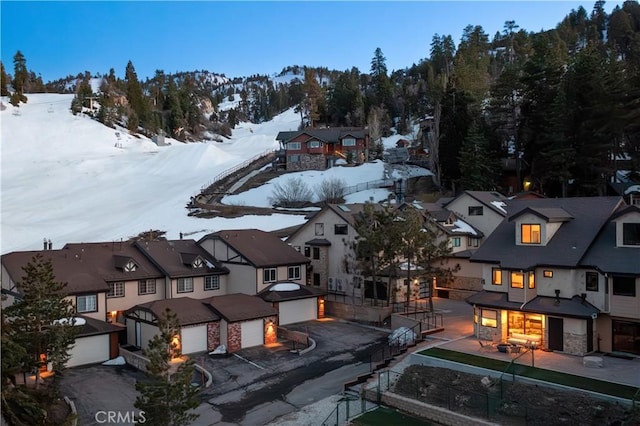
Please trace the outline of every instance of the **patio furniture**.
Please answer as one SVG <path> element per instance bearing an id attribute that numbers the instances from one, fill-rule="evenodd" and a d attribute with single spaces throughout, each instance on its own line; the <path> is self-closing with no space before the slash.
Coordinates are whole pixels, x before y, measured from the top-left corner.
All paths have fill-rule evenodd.
<path id="1" fill-rule="evenodd" d="M 512 333 L 510 337 L 507 340 L 507 342 L 512 344 L 524 346 L 528 348 L 535 349 L 540 345 L 542 338 L 540 335 L 525 334 L 519 333 Z"/>
<path id="2" fill-rule="evenodd" d="M 496 350 L 496 345 L 494 342 L 490 341 L 486 341 L 478 340 L 479 343 L 481 348 L 480 350 L 486 352 L 492 352 Z"/>

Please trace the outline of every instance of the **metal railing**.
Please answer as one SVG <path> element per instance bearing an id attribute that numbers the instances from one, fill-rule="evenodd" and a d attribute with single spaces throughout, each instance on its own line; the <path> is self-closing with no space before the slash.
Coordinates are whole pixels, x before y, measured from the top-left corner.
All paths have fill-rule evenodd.
<path id="1" fill-rule="evenodd" d="M 275 155 L 276 149 L 270 149 L 262 152 L 252 157 L 237 165 L 225 170 L 217 175 L 211 180 L 207 183 L 201 187 L 201 191 L 203 192 L 212 185 L 217 182 L 235 173 L 240 170 L 245 168 L 249 166 L 253 163 L 271 155 Z"/>
<path id="2" fill-rule="evenodd" d="M 382 179 L 380 180 L 370 181 L 357 184 L 358 185 L 349 186 L 344 188 L 343 195 L 348 195 L 354 193 L 371 189 L 381 188 L 386 187 L 391 187 L 394 185 L 394 181 L 391 179 Z"/>

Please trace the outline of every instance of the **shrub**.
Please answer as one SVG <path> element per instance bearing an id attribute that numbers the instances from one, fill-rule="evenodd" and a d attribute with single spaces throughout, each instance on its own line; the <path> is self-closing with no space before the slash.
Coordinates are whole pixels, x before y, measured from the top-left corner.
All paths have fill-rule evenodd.
<path id="1" fill-rule="evenodd" d="M 339 203 L 343 201 L 344 194 L 346 186 L 346 182 L 343 180 L 335 177 L 333 178 L 326 179 L 316 186 L 315 191 L 317 197 L 319 201 L 330 203 Z"/>
<path id="2" fill-rule="evenodd" d="M 272 192 L 272 195 L 269 200 L 271 204 L 277 207 L 283 207 L 294 208 L 301 207 L 311 202 L 313 193 L 309 188 L 307 184 L 303 181 L 301 177 L 297 177 L 293 178 L 289 178 L 284 184 L 276 183 Z"/>

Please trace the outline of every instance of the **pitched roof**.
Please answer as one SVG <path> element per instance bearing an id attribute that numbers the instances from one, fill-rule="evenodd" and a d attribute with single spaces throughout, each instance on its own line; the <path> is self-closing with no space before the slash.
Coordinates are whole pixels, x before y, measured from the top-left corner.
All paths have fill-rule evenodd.
<path id="1" fill-rule="evenodd" d="M 264 300 L 270 302 L 276 302 L 301 299 L 316 297 L 326 295 L 327 292 L 317 288 L 290 282 L 281 282 L 272 284 L 260 292 L 258 296 Z"/>
<path id="2" fill-rule="evenodd" d="M 549 266 L 572 267 L 577 266 L 584 255 L 593 243 L 598 233 L 622 201 L 621 197 L 577 197 L 573 198 L 553 198 L 518 200 L 507 201 L 507 210 L 511 212 L 511 216 L 518 216 L 525 208 L 561 208 L 574 218 L 562 224 L 548 243 L 544 246 L 516 245 L 516 225 L 510 220 L 503 220 L 470 259 L 471 261 L 497 264 L 506 269 L 513 269 L 530 270 L 537 266 Z"/>
<path id="3" fill-rule="evenodd" d="M 542 218 L 548 222 L 565 222 L 574 218 L 572 215 L 562 208 L 554 207 L 526 207 L 517 213 L 510 216 L 508 220 L 512 221 L 523 214 L 530 213 Z"/>
<path id="4" fill-rule="evenodd" d="M 240 293 L 212 297 L 207 301 L 216 313 L 229 322 L 243 321 L 273 316 L 277 315 L 277 310 L 269 303 L 257 296 L 251 296 Z"/>
<path id="5" fill-rule="evenodd" d="M 158 300 L 137 305 L 126 311 L 126 315 L 136 310 L 143 310 L 153 313 L 156 317 L 163 318 L 167 308 L 177 315 L 180 326 L 205 323 L 217 321 L 221 318 L 208 306 L 207 299 L 201 300 L 186 297 L 180 297 L 178 298 Z"/>
<path id="6" fill-rule="evenodd" d="M 274 234 L 255 229 L 242 229 L 238 230 L 230 230 L 220 231 L 204 236 L 200 241 L 212 238 L 217 239 L 228 245 L 245 258 L 255 267 L 269 267 L 273 266 L 306 264 L 311 263 L 309 259 L 280 239 Z"/>
<path id="7" fill-rule="evenodd" d="M 135 243 L 136 248 L 142 253 L 155 265 L 168 276 L 172 278 L 179 277 L 200 276 L 214 274 L 226 274 L 230 271 L 220 263 L 197 243 L 191 239 L 185 239 L 183 240 L 151 241 L 139 241 Z M 192 264 L 198 258 L 203 259 L 204 267 L 193 267 Z"/>
<path id="8" fill-rule="evenodd" d="M 83 324 L 81 329 L 77 337 L 84 337 L 111 333 L 118 332 L 122 331 L 125 327 L 109 323 L 102 321 L 83 315 L 78 315 L 85 320 L 85 324 Z"/>
<path id="9" fill-rule="evenodd" d="M 32 260 L 33 256 L 39 253 L 42 254 L 45 261 L 49 259 L 52 261 L 53 270 L 55 281 L 67 284 L 64 290 L 64 294 L 72 294 L 91 293 L 108 291 L 109 287 L 103 278 L 95 272 L 94 266 L 85 260 L 76 257 L 67 250 L 44 250 L 42 251 L 32 251 L 12 252 L 2 256 L 2 263 L 11 279 L 18 287 L 25 275 L 22 268 Z"/>
<path id="10" fill-rule="evenodd" d="M 601 231 L 581 261 L 581 265 L 595 268 L 605 273 L 612 273 L 640 275 L 640 247 L 616 247 L 616 224 L 613 220 L 630 211 L 640 211 L 639 206 L 628 206 L 621 209 L 613 215 L 610 220 Z"/>
<path id="11" fill-rule="evenodd" d="M 292 139 L 304 134 L 308 135 L 311 138 L 318 139 L 327 143 L 338 143 L 343 137 L 351 136 L 360 139 L 365 138 L 368 133 L 368 129 L 353 127 L 333 127 L 331 128 L 309 128 L 298 131 L 283 131 L 278 133 L 275 139 L 285 143 Z"/>
<path id="12" fill-rule="evenodd" d="M 483 290 L 470 296 L 466 299 L 467 303 L 484 307 L 512 310 L 553 315 L 559 315 L 567 317 L 584 318 L 592 318 L 593 315 L 600 312 L 597 308 L 579 296 L 574 296 L 569 299 L 544 296 L 538 296 L 523 305 L 518 302 L 509 302 L 507 292 L 492 292 Z"/>
<path id="13" fill-rule="evenodd" d="M 500 193 L 493 191 L 464 191 L 463 195 L 465 194 L 473 198 L 493 211 L 503 216 L 507 216 L 507 212 L 505 209 L 505 203 L 508 199 Z M 446 202 L 442 205 L 446 207 L 461 196 L 459 196 Z"/>

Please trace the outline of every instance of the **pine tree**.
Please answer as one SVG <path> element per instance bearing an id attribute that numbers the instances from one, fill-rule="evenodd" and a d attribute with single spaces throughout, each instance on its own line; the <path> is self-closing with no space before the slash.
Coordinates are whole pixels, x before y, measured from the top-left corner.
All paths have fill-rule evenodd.
<path id="1" fill-rule="evenodd" d="M 462 187 L 466 190 L 478 190 L 483 191 L 494 190 L 496 186 L 496 182 L 498 165 L 496 158 L 492 158 L 490 154 L 487 140 L 480 126 L 474 122 L 470 129 L 468 134 L 463 143 L 459 159 L 461 176 L 460 180 Z"/>
<path id="2" fill-rule="evenodd" d="M 57 373 L 62 371 L 69 357 L 69 351 L 75 340 L 78 328 L 73 326 L 75 312 L 72 302 L 66 299 L 64 292 L 66 284 L 55 281 L 51 259 L 46 259 L 40 254 L 36 254 L 32 259 L 23 269 L 25 275 L 18 283 L 18 287 L 24 296 L 5 310 L 11 328 L 8 338 L 26 350 L 29 361 L 24 370 L 36 368 L 36 388 L 40 381 L 40 368 L 50 362 L 53 367 L 53 371 Z M 44 360 L 41 355 L 45 356 Z"/>
<path id="3" fill-rule="evenodd" d="M 158 326 L 159 332 L 148 342 L 148 349 L 143 350 L 143 354 L 149 359 L 148 369 L 148 381 L 136 381 L 136 389 L 140 393 L 135 402 L 134 406 L 143 411 L 147 422 L 155 426 L 185 426 L 191 424 L 199 416 L 190 411 L 198 407 L 200 401 L 198 388 L 192 386 L 191 381 L 194 374 L 194 361 L 190 359 L 180 363 L 176 370 L 171 360 L 181 356 L 180 348 L 175 337 L 180 335 L 180 325 L 176 314 L 167 309 L 162 317 L 158 318 Z"/>
<path id="4" fill-rule="evenodd" d="M 8 89 L 9 79 L 8 75 L 6 73 L 4 65 L 0 60 L 0 96 L 10 96 L 10 93 Z"/>
<path id="5" fill-rule="evenodd" d="M 14 72 L 12 82 L 14 92 L 10 100 L 13 106 L 18 106 L 20 102 L 27 103 L 27 98 L 24 94 L 24 91 L 28 82 L 28 72 L 24 55 L 18 50 L 13 58 L 14 64 Z"/>

